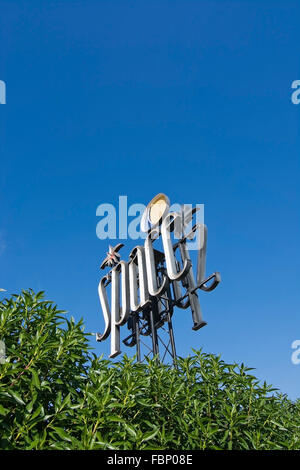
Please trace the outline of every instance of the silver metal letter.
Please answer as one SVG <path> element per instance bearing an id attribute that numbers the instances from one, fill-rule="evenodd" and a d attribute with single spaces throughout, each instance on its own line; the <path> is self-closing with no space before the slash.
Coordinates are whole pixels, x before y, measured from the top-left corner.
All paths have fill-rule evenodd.
<path id="1" fill-rule="evenodd" d="M 177 266 L 177 262 L 175 256 L 171 238 L 170 233 L 172 230 L 172 224 L 173 228 L 177 218 L 181 219 L 181 215 L 177 213 L 168 213 L 162 222 L 162 226 L 161 228 L 163 245 L 165 254 L 167 271 L 168 277 L 173 281 L 179 280 L 183 278 L 187 273 L 191 266 L 191 261 L 188 259 L 183 259 L 183 267 L 178 273 Z"/>
<path id="2" fill-rule="evenodd" d="M 202 327 L 208 324 L 203 320 L 202 313 L 199 301 L 198 296 L 195 290 L 196 286 L 194 278 L 193 270 L 192 268 L 188 270 L 186 275 L 186 279 L 188 286 L 188 290 L 189 294 L 188 295 L 192 312 L 192 315 L 194 323 L 193 330 L 197 330 Z M 182 259 L 187 260 L 191 262 L 189 252 L 185 242 L 180 243 L 180 248 Z"/>
<path id="3" fill-rule="evenodd" d="M 111 328 L 111 317 L 110 308 L 107 295 L 106 289 L 105 287 L 110 281 L 109 275 L 105 275 L 100 281 L 98 287 L 98 292 L 103 315 L 105 323 L 105 329 L 103 334 L 101 336 L 98 332 L 97 335 L 97 341 L 103 341 L 109 336 Z"/>
<path id="4" fill-rule="evenodd" d="M 198 225 L 198 229 L 200 233 L 200 244 L 198 252 L 197 273 L 197 284 L 199 284 L 205 279 L 206 263 L 206 258 L 207 236 L 207 226 L 203 224 L 196 224 Z"/>
<path id="5" fill-rule="evenodd" d="M 141 246 L 137 246 L 130 252 L 129 273 L 130 299 L 130 305 L 131 311 L 135 312 L 140 310 L 146 306 L 150 302 L 148 288 L 147 277 L 144 248 Z M 139 297 L 138 294 L 138 288 L 139 290 Z"/>
<path id="6" fill-rule="evenodd" d="M 116 276 L 116 289 L 118 292 L 120 282 L 118 281 L 121 273 L 121 292 L 122 298 L 121 313 L 119 321 L 115 323 L 118 326 L 124 325 L 127 321 L 130 313 L 129 287 L 129 273 L 128 264 L 124 261 L 120 261 L 114 269 L 119 272 L 119 276 Z M 119 308 L 120 310 L 120 304 L 118 301 Z"/>
<path id="7" fill-rule="evenodd" d="M 152 241 L 152 239 L 155 235 L 157 239 L 159 235 L 159 228 L 154 228 L 149 232 L 145 241 L 145 254 L 147 274 L 148 284 L 148 289 L 151 296 L 159 296 L 164 293 L 168 286 L 168 278 L 164 274 L 162 282 L 160 286 L 158 286 L 154 252 Z"/>
<path id="8" fill-rule="evenodd" d="M 129 296 L 129 277 L 128 264 L 124 261 L 120 261 L 106 276 L 102 278 L 99 284 L 98 290 L 105 323 L 105 330 L 102 336 L 97 333 L 97 340 L 101 341 L 107 338 L 111 333 L 111 350 L 110 357 L 112 358 L 121 353 L 120 346 L 120 326 L 127 322 L 130 313 Z M 111 281 L 111 312 L 109 304 L 106 287 Z M 120 308 L 120 274 L 122 275 L 121 288 L 122 305 Z"/>
<path id="9" fill-rule="evenodd" d="M 123 325 L 127 320 L 130 312 L 129 308 L 128 289 L 128 266 L 126 262 L 120 261 L 111 271 L 112 280 L 111 289 L 111 349 L 110 358 L 114 358 L 121 353 L 120 346 L 120 325 Z M 120 308 L 120 270 L 122 273 L 122 308 Z M 120 311 L 122 312 L 120 319 Z"/>

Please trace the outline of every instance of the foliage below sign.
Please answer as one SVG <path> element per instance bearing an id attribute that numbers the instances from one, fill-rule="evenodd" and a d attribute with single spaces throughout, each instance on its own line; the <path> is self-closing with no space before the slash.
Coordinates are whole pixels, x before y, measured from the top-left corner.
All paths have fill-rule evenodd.
<path id="1" fill-rule="evenodd" d="M 256 449 L 300 449 L 300 402 L 293 403 L 287 397 L 277 393 L 265 384 L 261 386 L 257 380 L 244 365 L 227 364 L 218 357 L 195 350 L 192 357 L 178 359 L 178 369 L 151 361 L 147 364 L 135 363 L 125 356 L 120 362 L 112 363 L 89 353 L 88 334 L 84 333 L 82 321 L 67 320 L 63 312 L 57 309 L 51 302 L 43 300 L 43 294 L 29 291 L 0 302 L 0 340 L 5 343 L 5 359 L 0 365 L 0 449 L 7 449 Z"/>

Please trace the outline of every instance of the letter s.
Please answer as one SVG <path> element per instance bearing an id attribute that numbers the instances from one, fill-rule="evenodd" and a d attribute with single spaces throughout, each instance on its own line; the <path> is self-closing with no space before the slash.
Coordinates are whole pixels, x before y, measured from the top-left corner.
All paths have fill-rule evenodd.
<path id="1" fill-rule="evenodd" d="M 105 329 L 103 334 L 101 336 L 98 332 L 97 335 L 97 341 L 102 341 L 106 339 L 109 335 L 111 330 L 111 315 L 109 303 L 105 286 L 110 282 L 109 276 L 107 275 L 100 280 L 98 287 L 98 292 L 103 315 L 105 323 Z"/>

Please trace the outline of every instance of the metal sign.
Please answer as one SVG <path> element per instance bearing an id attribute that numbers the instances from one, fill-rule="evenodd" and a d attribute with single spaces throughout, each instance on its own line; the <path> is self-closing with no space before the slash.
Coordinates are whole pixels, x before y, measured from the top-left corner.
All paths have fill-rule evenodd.
<path id="1" fill-rule="evenodd" d="M 155 357 L 160 356 L 160 344 L 163 345 L 164 355 L 162 361 L 168 352 L 175 363 L 176 355 L 175 341 L 172 323 L 172 317 L 175 307 L 182 309 L 190 308 L 193 321 L 192 329 L 197 330 L 206 325 L 199 302 L 198 291 L 212 291 L 220 282 L 220 275 L 217 271 L 205 279 L 207 228 L 203 223 L 192 223 L 197 209 L 182 207 L 180 211 L 171 212 L 169 199 L 163 194 L 158 194 L 148 205 L 141 219 L 141 230 L 146 233 L 144 245 L 135 246 L 130 253 L 128 261 L 121 260 L 119 250 L 125 245 L 119 244 L 114 247 L 110 246 L 106 257 L 101 265 L 101 269 L 112 268 L 99 282 L 98 291 L 105 324 L 104 332 L 95 334 L 97 341 L 105 341 L 110 335 L 111 343 L 110 359 L 121 353 L 120 336 L 120 328 L 126 324 L 131 334 L 122 341 L 127 347 L 136 347 L 137 360 L 142 361 L 141 347 L 144 337 L 151 337 L 150 353 Z M 197 247 L 197 268 L 195 277 L 187 242 L 195 238 L 199 241 Z M 161 331 L 167 332 L 167 341 L 163 341 Z M 154 248 L 160 242 L 162 249 Z"/>

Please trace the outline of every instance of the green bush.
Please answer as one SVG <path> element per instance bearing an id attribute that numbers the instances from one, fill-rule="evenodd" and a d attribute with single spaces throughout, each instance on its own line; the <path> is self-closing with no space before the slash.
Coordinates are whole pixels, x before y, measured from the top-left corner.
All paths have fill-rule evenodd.
<path id="1" fill-rule="evenodd" d="M 125 356 L 115 364 L 89 353 L 89 335 L 84 333 L 82 321 L 67 320 L 61 311 L 51 302 L 43 300 L 43 293 L 35 294 L 31 291 L 23 291 L 22 294 L 0 302 L 0 339 L 6 343 L 6 359 L 0 363 L 0 449 L 7 449 L 256 449 L 300 449 L 300 400 L 295 403 L 265 384 L 261 386 L 259 382 L 244 365 L 227 364 L 218 357 L 197 350 L 192 357 L 178 359 L 178 369 L 158 364 L 153 360 L 145 364 L 137 364 Z"/>

